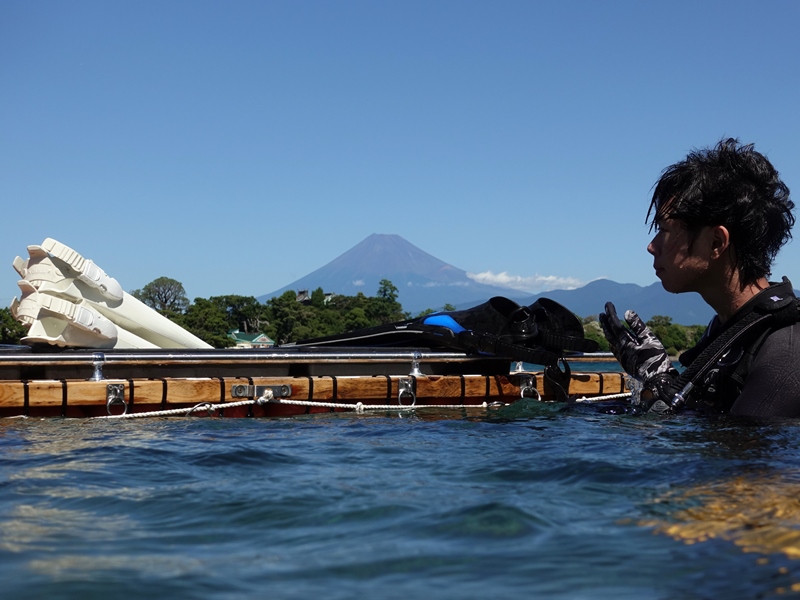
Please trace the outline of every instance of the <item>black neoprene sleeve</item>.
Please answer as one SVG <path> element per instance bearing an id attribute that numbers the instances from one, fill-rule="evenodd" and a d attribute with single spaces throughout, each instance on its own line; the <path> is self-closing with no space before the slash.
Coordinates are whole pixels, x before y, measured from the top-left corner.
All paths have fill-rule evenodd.
<path id="1" fill-rule="evenodd" d="M 800 417 L 800 323 L 777 330 L 768 337 L 755 357 L 741 394 L 730 409 L 730 414 L 765 418 Z"/>

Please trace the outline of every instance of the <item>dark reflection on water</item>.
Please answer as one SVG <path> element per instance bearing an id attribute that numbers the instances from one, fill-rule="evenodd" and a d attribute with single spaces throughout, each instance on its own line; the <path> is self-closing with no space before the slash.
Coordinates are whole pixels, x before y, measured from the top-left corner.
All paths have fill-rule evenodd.
<path id="1" fill-rule="evenodd" d="M 797 422 L 760 423 L 685 415 L 667 418 L 608 415 L 564 405 L 527 403 L 511 410 L 465 415 L 455 411 L 407 417 L 340 415 L 278 420 L 175 419 L 128 422 L 53 420 L 0 420 L 0 573 L 7 598 L 310 598 L 428 598 L 745 598 L 785 596 L 800 591 L 800 429 Z"/>

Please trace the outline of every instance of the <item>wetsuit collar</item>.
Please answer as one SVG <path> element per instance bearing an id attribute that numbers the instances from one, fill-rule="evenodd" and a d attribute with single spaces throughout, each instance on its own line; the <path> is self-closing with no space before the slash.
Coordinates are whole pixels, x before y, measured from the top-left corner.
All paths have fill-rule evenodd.
<path id="1" fill-rule="evenodd" d="M 792 285 L 788 278 L 784 276 L 781 282 L 770 282 L 770 286 L 760 292 L 741 307 L 725 324 L 721 325 L 718 315 L 714 316 L 709 324 L 707 329 L 699 343 L 694 347 L 681 354 L 679 358 L 680 363 L 685 366 L 690 365 L 699 354 L 716 338 L 723 332 L 753 312 L 769 313 L 774 312 L 786 304 L 787 299 L 796 299 Z"/>

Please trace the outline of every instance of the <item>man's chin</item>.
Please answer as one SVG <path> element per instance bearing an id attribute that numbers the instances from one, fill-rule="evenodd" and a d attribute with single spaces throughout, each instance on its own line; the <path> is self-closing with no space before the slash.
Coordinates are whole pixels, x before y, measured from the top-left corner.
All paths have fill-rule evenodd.
<path id="1" fill-rule="evenodd" d="M 683 290 L 668 281 L 666 281 L 660 277 L 662 286 L 665 291 L 669 293 L 677 294 L 682 292 Z"/>
<path id="2" fill-rule="evenodd" d="M 659 279 L 664 290 L 671 293 L 675 293 L 671 287 L 669 281 L 665 281 L 662 271 L 656 270 L 655 275 Z"/>

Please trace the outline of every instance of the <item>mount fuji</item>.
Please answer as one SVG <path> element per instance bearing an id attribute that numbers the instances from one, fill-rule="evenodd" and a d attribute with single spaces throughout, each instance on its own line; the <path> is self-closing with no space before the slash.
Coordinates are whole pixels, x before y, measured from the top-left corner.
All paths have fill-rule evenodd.
<path id="1" fill-rule="evenodd" d="M 398 289 L 398 300 L 406 311 L 416 314 L 426 309 L 440 310 L 444 305 L 469 306 L 483 302 L 493 296 L 504 296 L 514 299 L 521 299 L 529 295 L 523 291 L 482 284 L 470 279 L 465 271 L 438 259 L 418 248 L 397 234 L 372 234 L 352 248 L 322 267 L 282 288 L 258 298 L 261 302 L 289 291 L 306 290 L 310 292 L 318 288 L 337 294 L 354 295 L 361 292 L 368 296 L 376 295 L 380 280 L 387 279 Z"/>
<path id="2" fill-rule="evenodd" d="M 314 290 L 318 288 L 335 294 L 354 295 L 361 292 L 368 296 L 376 295 L 381 279 L 390 280 L 398 290 L 398 300 L 406 311 L 413 316 L 427 309 L 441 310 L 446 303 L 463 309 L 482 303 L 494 296 L 504 296 L 525 305 L 532 303 L 538 297 L 545 296 L 561 303 L 580 316 L 596 315 L 603 310 L 606 301 L 614 302 L 620 314 L 629 309 L 636 310 L 645 321 L 656 315 L 670 316 L 674 322 L 686 325 L 707 324 L 715 312 L 695 293 L 675 295 L 665 292 L 658 281 L 645 287 L 634 284 L 622 284 L 606 279 L 598 279 L 580 288 L 569 290 L 553 290 L 532 296 L 527 292 L 478 283 L 470 278 L 465 271 L 438 259 L 418 248 L 396 234 L 372 234 L 352 248 L 322 267 L 282 288 L 257 299 L 263 302 L 287 291 Z"/>

